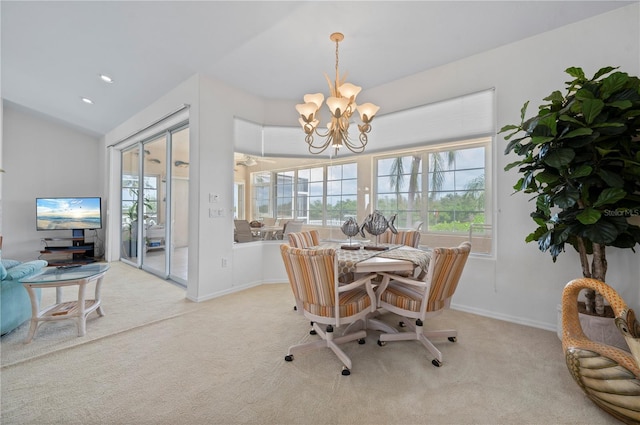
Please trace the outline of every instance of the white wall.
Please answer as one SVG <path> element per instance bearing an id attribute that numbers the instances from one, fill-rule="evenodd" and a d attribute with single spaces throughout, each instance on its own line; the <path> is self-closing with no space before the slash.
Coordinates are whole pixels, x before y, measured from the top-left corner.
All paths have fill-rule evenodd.
<path id="1" fill-rule="evenodd" d="M 2 211 L 3 257 L 21 260 L 31 260 L 37 258 L 42 247 L 41 238 L 50 237 L 71 237 L 71 231 L 35 231 L 35 197 L 73 196 L 103 196 L 101 181 L 103 174 L 97 165 L 101 162 L 102 150 L 98 139 L 50 118 L 5 101 L 3 108 L 3 132 L 2 161 L 4 169 L 2 195 Z M 101 240 L 104 232 L 98 231 Z"/>

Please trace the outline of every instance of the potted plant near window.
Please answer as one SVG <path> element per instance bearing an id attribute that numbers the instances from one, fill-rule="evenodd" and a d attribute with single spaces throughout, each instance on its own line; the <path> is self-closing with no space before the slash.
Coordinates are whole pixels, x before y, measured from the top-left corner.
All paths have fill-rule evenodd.
<path id="1" fill-rule="evenodd" d="M 138 223 L 138 189 L 129 189 L 130 193 L 134 196 L 134 200 L 124 216 L 126 220 L 123 224 L 125 231 L 123 237 L 124 246 L 127 257 L 133 257 L 137 256 L 137 245 Z M 153 208 L 149 199 L 145 197 L 143 200 L 143 205 L 145 210 Z"/>
<path id="2" fill-rule="evenodd" d="M 525 238 L 527 242 L 536 242 L 541 251 L 550 253 L 554 261 L 569 243 L 579 254 L 583 276 L 605 282 L 607 263 L 605 252 L 607 246 L 632 249 L 640 242 L 640 94 L 640 79 L 611 67 L 602 68 L 591 79 L 587 78 L 581 68 L 572 67 L 565 70 L 573 79 L 566 83 L 566 93 L 554 91 L 539 108 L 538 113 L 530 118 L 525 118 L 528 102 L 521 108 L 521 124 L 504 126 L 500 131 L 509 142 L 504 154 L 514 153 L 522 158 L 507 165 L 504 170 L 517 169 L 521 177 L 514 186 L 515 191 L 530 194 L 535 202 L 535 209 L 530 215 L 538 227 Z M 601 295 L 589 290 L 586 295 L 585 309 L 588 314 L 605 315 L 605 306 Z"/>

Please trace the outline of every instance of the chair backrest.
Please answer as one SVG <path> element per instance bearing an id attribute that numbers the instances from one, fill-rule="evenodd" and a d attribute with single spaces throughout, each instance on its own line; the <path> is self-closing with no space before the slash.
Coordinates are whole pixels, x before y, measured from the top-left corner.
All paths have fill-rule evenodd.
<path id="1" fill-rule="evenodd" d="M 249 222 L 246 220 L 234 220 L 235 230 L 236 228 L 235 240 L 240 243 L 247 242 L 253 242 L 253 236 L 251 228 Z"/>
<path id="2" fill-rule="evenodd" d="M 313 230 L 309 231 L 288 233 L 288 237 L 289 243 L 292 247 L 299 248 L 307 248 L 319 245 L 319 234 L 317 230 Z"/>
<path id="3" fill-rule="evenodd" d="M 297 305 L 302 307 L 306 311 L 314 315 L 328 317 L 335 317 L 336 296 L 335 263 L 335 250 L 330 248 L 324 249 L 304 249 L 292 247 L 286 244 L 281 244 L 281 253 L 290 283 Z"/>
<path id="4" fill-rule="evenodd" d="M 421 234 L 416 230 L 399 231 L 395 234 L 391 232 L 388 228 L 384 233 L 380 235 L 379 239 L 379 243 L 400 244 L 413 247 L 418 248 L 420 240 Z"/>
<path id="5" fill-rule="evenodd" d="M 264 217 L 262 220 L 263 224 L 266 226 L 274 226 L 276 222 L 276 219 L 271 217 Z"/>
<path id="6" fill-rule="evenodd" d="M 471 249 L 471 245 L 467 240 L 454 248 L 447 248 L 439 247 L 433 249 L 426 278 L 426 282 L 430 283 L 430 288 L 427 299 L 426 308 L 426 312 L 437 311 L 449 306 L 452 297 L 456 289 Z"/>
<path id="7" fill-rule="evenodd" d="M 283 233 L 284 235 L 288 235 L 290 233 L 301 232 L 304 222 L 299 220 L 289 220 L 285 225 L 283 229 Z"/>

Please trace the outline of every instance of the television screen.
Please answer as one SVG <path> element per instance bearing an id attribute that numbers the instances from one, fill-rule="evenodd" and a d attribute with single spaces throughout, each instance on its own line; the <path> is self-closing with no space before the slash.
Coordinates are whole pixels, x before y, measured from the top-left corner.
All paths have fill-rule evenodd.
<path id="1" fill-rule="evenodd" d="M 52 230 L 97 229 L 102 228 L 101 204 L 101 197 L 58 197 L 54 198 L 36 198 L 36 222 L 37 230 Z"/>

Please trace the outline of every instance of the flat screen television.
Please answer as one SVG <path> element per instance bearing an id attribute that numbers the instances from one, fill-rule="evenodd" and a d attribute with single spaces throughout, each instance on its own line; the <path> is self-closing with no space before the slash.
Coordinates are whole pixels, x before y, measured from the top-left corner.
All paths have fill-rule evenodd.
<path id="1" fill-rule="evenodd" d="M 36 226 L 38 231 L 47 230 L 77 230 L 102 229 L 101 197 L 55 197 L 53 198 L 36 198 Z"/>

